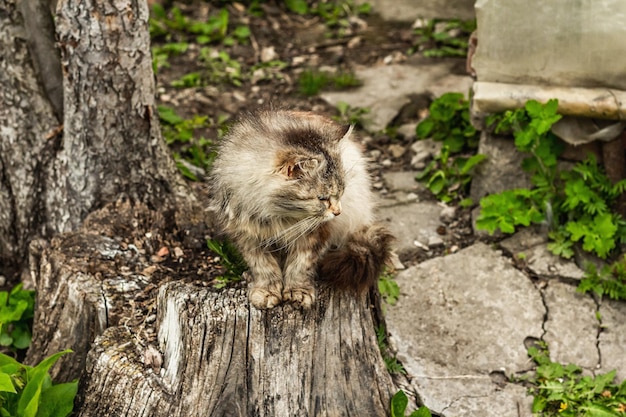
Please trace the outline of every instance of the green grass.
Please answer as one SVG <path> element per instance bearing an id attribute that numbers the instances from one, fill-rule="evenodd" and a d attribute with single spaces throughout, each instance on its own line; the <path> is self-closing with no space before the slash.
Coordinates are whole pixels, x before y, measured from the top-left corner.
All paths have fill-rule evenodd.
<path id="1" fill-rule="evenodd" d="M 391 352 L 388 345 L 386 328 L 381 324 L 379 327 L 375 329 L 377 338 L 377 343 L 382 355 L 385 365 L 387 369 L 390 374 L 406 374 L 406 371 L 403 366 Z"/>
<path id="2" fill-rule="evenodd" d="M 342 90 L 356 87 L 361 85 L 361 83 L 353 72 L 344 72 L 332 73 L 310 69 L 302 72 L 298 80 L 299 92 L 305 96 L 313 96 L 317 94 L 322 90 L 328 89 L 335 90 Z"/>
<path id="3" fill-rule="evenodd" d="M 217 240 L 209 239 L 207 243 L 208 248 L 220 257 L 220 262 L 224 269 L 224 273 L 216 278 L 215 279 L 214 287 L 219 289 L 224 287 L 231 283 L 238 282 L 241 280 L 243 274 L 248 268 L 247 264 L 235 246 L 229 240 Z"/>

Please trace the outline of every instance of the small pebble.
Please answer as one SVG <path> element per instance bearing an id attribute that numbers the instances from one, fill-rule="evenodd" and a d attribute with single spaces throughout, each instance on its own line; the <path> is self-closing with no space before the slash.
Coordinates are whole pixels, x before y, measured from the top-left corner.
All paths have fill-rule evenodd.
<path id="1" fill-rule="evenodd" d="M 396 144 L 393 144 L 389 146 L 389 150 L 393 157 L 396 158 L 400 158 L 406 152 L 406 148 L 404 146 Z"/>
<path id="2" fill-rule="evenodd" d="M 405 198 L 407 202 L 414 202 L 418 200 L 418 195 L 414 193 L 408 193 Z"/>
<path id="3" fill-rule="evenodd" d="M 440 246 L 444 244 L 444 242 L 442 238 L 438 236 L 430 236 L 428 242 L 428 247 L 432 248 L 433 247 Z"/>
<path id="4" fill-rule="evenodd" d="M 426 251 L 428 251 L 430 250 L 428 246 L 423 244 L 417 240 L 414 240 L 413 244 L 417 247 Z"/>
<path id="5" fill-rule="evenodd" d="M 446 224 L 450 224 L 454 219 L 455 221 L 457 214 L 457 208 L 453 206 L 446 206 L 441 210 L 439 218 L 440 218 L 441 223 L 442 222 Z"/>

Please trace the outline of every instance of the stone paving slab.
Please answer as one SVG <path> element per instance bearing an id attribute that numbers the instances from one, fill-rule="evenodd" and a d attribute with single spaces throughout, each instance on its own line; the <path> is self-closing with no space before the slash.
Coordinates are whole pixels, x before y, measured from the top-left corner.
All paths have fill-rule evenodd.
<path id="1" fill-rule="evenodd" d="M 599 342 L 598 347 L 600 352 L 602 367 L 597 371 L 605 373 L 615 369 L 618 371 L 616 377 L 618 381 L 622 381 L 626 379 L 626 302 L 622 301 L 604 300 L 600 306 L 599 311 L 603 329 L 598 338 Z"/>
<path id="2" fill-rule="evenodd" d="M 427 405 L 437 412 L 450 408 L 444 415 L 507 415 L 498 414 L 452 414 L 453 409 L 461 410 L 459 400 L 471 397 L 476 411 L 492 409 L 499 388 L 488 376 L 494 371 L 509 374 L 526 370 L 531 367 L 524 344 L 526 337 L 540 338 L 543 332 L 542 325 L 545 312 L 540 293 L 526 276 L 512 266 L 509 260 L 484 244 L 478 243 L 454 254 L 429 260 L 399 273 L 396 279 L 402 293 L 398 303 L 387 310 L 387 324 L 398 348 L 398 356 L 411 376 L 416 389 Z M 509 402 L 503 405 L 504 409 L 517 410 L 518 403 L 525 403 L 525 398 L 514 395 L 503 396 L 500 392 L 500 400 L 507 396 Z M 512 392 L 520 391 L 513 387 Z"/>
<path id="3" fill-rule="evenodd" d="M 526 157 L 523 153 L 518 152 L 512 139 L 500 137 L 494 135 L 486 132 L 482 132 L 479 144 L 478 153 L 486 155 L 486 159 L 475 168 L 470 189 L 470 196 L 472 200 L 478 202 L 483 197 L 489 194 L 498 193 L 509 189 L 518 188 L 527 188 L 531 185 L 528 177 L 521 169 L 522 160 Z"/>
<path id="4" fill-rule="evenodd" d="M 321 97 L 329 103 L 335 106 L 340 102 L 344 102 L 355 108 L 367 108 L 371 111 L 363 119 L 364 128 L 371 132 L 378 132 L 385 128 L 396 116 L 402 107 L 410 102 L 409 95 L 429 93 L 434 95 L 433 86 L 441 86 L 436 90 L 440 93 L 451 91 L 467 92 L 474 81 L 468 76 L 457 76 L 451 75 L 452 70 L 458 63 L 459 59 L 442 59 L 440 60 L 431 60 L 429 65 L 423 65 L 424 60 L 418 60 L 412 63 L 386 65 L 357 69 L 354 74 L 362 82 L 362 86 L 353 90 L 323 93 Z"/>
<path id="5" fill-rule="evenodd" d="M 443 244 L 446 237 L 438 234 L 437 230 L 442 224 L 439 219 L 442 209 L 442 207 L 436 203 L 430 202 L 417 202 L 413 203 L 393 206 L 385 208 L 381 215 L 382 220 L 389 228 L 396 238 L 396 247 L 398 255 L 402 258 L 409 257 L 417 251 L 426 249 Z"/>
<path id="6" fill-rule="evenodd" d="M 474 0 L 422 0 L 418 1 L 414 0 L 356 0 L 357 4 L 369 3 L 374 13 L 380 14 L 383 19 L 390 21 L 397 21 L 412 22 L 419 18 L 433 19 L 433 18 L 456 19 L 469 20 L 474 18 Z"/>
<path id="7" fill-rule="evenodd" d="M 547 342 L 552 360 L 565 364 L 572 363 L 594 372 L 600 363 L 599 353 L 597 346 L 598 321 L 596 317 L 597 306 L 591 296 L 576 292 L 576 286 L 554 281 L 550 281 L 544 291 L 544 300 L 547 310 L 547 319 L 544 326 L 546 332 L 543 339 Z"/>

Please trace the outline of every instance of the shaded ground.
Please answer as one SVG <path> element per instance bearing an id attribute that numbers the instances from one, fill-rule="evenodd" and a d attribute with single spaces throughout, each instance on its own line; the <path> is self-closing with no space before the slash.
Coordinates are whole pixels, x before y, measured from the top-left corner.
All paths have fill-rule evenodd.
<path id="1" fill-rule="evenodd" d="M 335 90 L 332 85 L 313 95 L 303 94 L 301 77 L 310 71 L 334 74 L 351 74 L 359 70 L 419 60 L 430 63 L 443 61 L 437 58 L 424 58 L 418 50 L 436 46 L 433 40 L 420 39 L 409 22 L 386 22 L 373 13 L 359 15 L 357 6 L 344 9 L 345 14 L 338 24 L 314 14 L 300 15 L 288 10 L 283 2 L 267 2 L 255 7 L 238 4 L 214 5 L 203 3 L 184 4 L 176 3 L 168 7 L 179 8 L 190 21 L 205 21 L 225 7 L 229 16 L 229 33 L 239 26 L 249 26 L 250 36 L 227 47 L 222 40 L 204 45 L 196 43 L 198 37 L 183 30 L 168 29 L 168 35 L 153 36 L 153 47 L 163 47 L 173 42 L 189 42 L 187 50 L 181 54 L 171 54 L 166 65 L 159 66 L 157 78 L 160 104 L 173 108 L 181 117 L 208 116 L 211 122 L 195 130 L 195 141 L 201 136 L 214 142 L 241 112 L 276 107 L 310 110 L 327 114 L 345 122 L 360 123 L 369 117 L 367 108 L 361 111 L 356 105 L 339 110 L 321 97 L 324 92 Z M 358 133 L 372 161 L 371 166 L 374 186 L 385 196 L 388 192 L 382 178 L 383 173 L 410 169 L 411 153 L 408 148 L 414 141 L 414 125 L 428 114 L 428 107 L 433 97 L 428 94 L 417 94 L 410 97 L 386 128 L 369 133 L 360 128 Z M 459 233 L 451 233 L 457 246 L 464 247 L 474 239 L 468 232 L 469 213 L 461 213 L 460 220 L 453 224 L 459 227 Z M 199 75 L 198 86 L 189 88 L 173 87 L 191 72 Z M 456 58 L 451 66 L 453 73 L 465 76 L 465 58 Z M 403 261 L 411 263 L 433 256 L 436 252 L 414 252 L 415 259 L 404 256 Z M 171 147 L 189 159 L 188 144 L 176 143 Z M 224 52 L 235 64 L 226 64 L 216 56 Z M 216 62 L 209 63 L 202 57 L 209 48 Z M 419 200 L 434 200 L 428 191 L 421 190 Z M 170 8 L 168 19 L 174 19 Z M 442 235 L 451 232 L 442 228 Z M 451 35 L 464 36 L 460 31 Z M 232 67 L 239 65 L 236 72 Z"/>

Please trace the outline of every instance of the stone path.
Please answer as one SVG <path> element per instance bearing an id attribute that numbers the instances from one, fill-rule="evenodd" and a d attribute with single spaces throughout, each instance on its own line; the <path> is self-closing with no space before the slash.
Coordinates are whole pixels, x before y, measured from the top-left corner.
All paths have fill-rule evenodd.
<path id="1" fill-rule="evenodd" d="M 547 250 L 545 231 L 528 229 L 493 245 L 477 243 L 462 249 L 451 248 L 447 237 L 436 230 L 456 214 L 444 205 L 419 199 L 424 187 L 414 181 L 415 171 L 386 173 L 383 180 L 387 193 L 379 212 L 398 238 L 398 253 L 406 259 L 418 252 L 444 246 L 454 253 L 433 258 L 399 272 L 396 279 L 402 293 L 396 305 L 387 307 L 386 316 L 393 346 L 411 378 L 412 386 L 427 406 L 442 416 L 531 416 L 532 399 L 521 385 L 509 382 L 509 376 L 523 374 L 534 367 L 526 354 L 528 343 L 539 338 L 548 344 L 553 361 L 578 364 L 588 373 L 604 373 L 616 368 L 618 380 L 626 379 L 626 302 L 596 301 L 592 296 L 576 293 L 576 285 L 583 273 L 577 265 L 554 256 Z M 457 60 L 417 60 L 356 71 L 364 85 L 356 91 L 325 94 L 324 98 L 332 104 L 343 101 L 355 107 L 367 107 L 371 110 L 368 130 L 375 131 L 384 128 L 408 101 L 411 95 L 428 94 L 436 96 L 448 91 L 467 92 L 472 83 L 470 78 L 451 74 Z M 472 184 L 472 196 L 476 202 L 485 194 L 514 186 L 524 186 L 526 180 L 510 167 L 518 166 L 512 143 L 482 135 L 480 152 L 488 155 L 489 161 Z M 433 17 L 437 15 L 431 8 L 442 7 L 449 18 L 449 9 L 443 1 L 437 6 L 429 3 L 420 15 Z M 523 253 L 526 261 L 526 272 L 517 269 L 511 257 Z M 393 1 L 394 7 L 416 8 L 414 1 Z M 381 10 L 383 0 L 373 2 L 374 10 Z M 405 132 L 414 132 L 414 126 L 403 127 Z M 425 149 L 410 149 L 416 156 Z"/>

